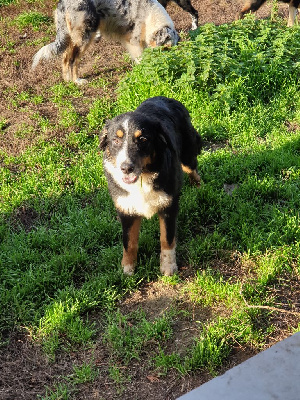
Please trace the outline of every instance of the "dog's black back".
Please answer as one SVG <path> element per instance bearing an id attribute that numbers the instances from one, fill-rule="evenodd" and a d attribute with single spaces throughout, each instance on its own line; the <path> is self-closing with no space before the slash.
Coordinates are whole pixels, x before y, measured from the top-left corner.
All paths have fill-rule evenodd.
<path id="1" fill-rule="evenodd" d="M 197 169 L 197 161 L 196 157 L 200 153 L 202 145 L 201 138 L 191 123 L 190 116 L 186 108 L 179 102 L 173 99 L 168 98 L 161 96 L 148 99 L 141 104 L 136 110 L 136 111 L 148 117 L 162 126 L 162 133 L 167 143 L 169 149 L 176 153 L 181 164 L 188 167 L 192 170 Z"/>

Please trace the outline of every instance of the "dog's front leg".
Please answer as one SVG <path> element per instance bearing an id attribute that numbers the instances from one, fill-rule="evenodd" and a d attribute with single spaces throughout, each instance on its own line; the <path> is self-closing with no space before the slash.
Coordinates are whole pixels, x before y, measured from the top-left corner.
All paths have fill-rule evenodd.
<path id="1" fill-rule="evenodd" d="M 131 216 L 126 215 L 122 214 L 119 214 L 122 226 L 123 236 L 123 256 L 121 264 L 122 264 L 123 270 L 125 274 L 130 275 L 134 273 L 137 257 L 138 245 L 138 241 L 141 222 L 141 217 Z"/>
<path id="2" fill-rule="evenodd" d="M 160 241 L 161 245 L 160 264 L 160 272 L 166 276 L 172 276 L 178 269 L 176 261 L 176 224 L 178 209 L 178 205 L 173 203 L 173 205 L 165 210 L 159 213 L 160 229 Z"/>

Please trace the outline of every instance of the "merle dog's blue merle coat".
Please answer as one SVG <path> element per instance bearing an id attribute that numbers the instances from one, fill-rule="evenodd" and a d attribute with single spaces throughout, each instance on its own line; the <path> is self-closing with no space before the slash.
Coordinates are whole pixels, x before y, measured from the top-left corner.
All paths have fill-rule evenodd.
<path id="1" fill-rule="evenodd" d="M 65 80 L 69 80 L 79 83 L 83 82 L 78 76 L 78 64 L 80 57 L 92 41 L 98 31 L 103 36 L 118 41 L 127 49 L 133 60 L 139 60 L 145 47 L 169 46 L 176 45 L 179 39 L 172 20 L 162 5 L 156 0 L 60 0 L 55 13 L 56 27 L 57 32 L 55 41 L 41 48 L 34 56 L 32 66 L 33 70 L 41 60 L 45 60 L 63 54 L 63 76 Z"/>

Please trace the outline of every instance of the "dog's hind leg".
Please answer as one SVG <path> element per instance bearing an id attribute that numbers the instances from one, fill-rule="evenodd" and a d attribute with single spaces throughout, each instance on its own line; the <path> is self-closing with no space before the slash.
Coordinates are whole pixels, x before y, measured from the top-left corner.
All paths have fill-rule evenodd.
<path id="1" fill-rule="evenodd" d="M 72 43 L 64 53 L 62 63 L 63 77 L 65 81 L 72 81 L 80 85 L 81 84 L 83 84 L 87 81 L 84 79 L 80 79 L 78 76 L 78 66 L 80 58 L 84 51 L 82 47 L 75 45 Z"/>
<path id="2" fill-rule="evenodd" d="M 78 84 L 81 84 L 85 82 L 85 80 L 78 77 L 78 66 L 80 58 L 89 45 L 94 35 L 90 30 L 87 25 L 86 20 L 86 12 L 78 12 L 75 18 L 70 18 L 66 14 L 66 19 L 68 28 L 70 35 L 71 40 L 69 45 L 63 56 L 63 65 L 62 67 L 64 80 L 68 81 L 72 81 Z"/>
<path id="3" fill-rule="evenodd" d="M 93 7 L 93 5 L 88 3 L 90 7 L 83 11 L 76 10 L 71 13 L 66 13 L 66 22 L 70 37 L 70 42 L 68 47 L 63 56 L 63 75 L 65 80 L 70 80 L 78 84 L 83 84 L 85 80 L 78 78 L 78 66 L 80 58 L 89 46 L 96 33 L 99 22 L 99 17 Z"/>
<path id="4" fill-rule="evenodd" d="M 201 179 L 198 173 L 197 168 L 198 163 L 197 159 L 197 155 L 200 154 L 202 147 L 202 139 L 201 137 L 190 123 L 189 130 L 186 131 L 186 136 L 184 136 L 182 142 L 181 157 L 181 166 L 183 171 L 188 174 L 191 183 L 197 185 L 195 186 L 200 186 L 201 182 Z"/>
<path id="5" fill-rule="evenodd" d="M 136 62 L 137 63 L 139 63 L 145 46 L 143 46 L 143 43 L 141 39 L 140 41 L 136 40 L 132 41 L 131 34 L 127 34 L 125 37 L 125 40 L 123 39 L 122 43 L 130 55 L 132 60 Z"/>
<path id="6" fill-rule="evenodd" d="M 250 11 L 254 12 L 258 10 L 266 1 L 267 0 L 247 0 L 244 4 L 240 12 L 236 15 L 236 19 L 241 19 L 243 18 L 245 14 L 249 13 Z"/>
<path id="7" fill-rule="evenodd" d="M 178 199 L 174 199 L 172 206 L 164 210 L 159 213 L 160 229 L 160 241 L 161 245 L 160 264 L 160 272 L 166 276 L 171 276 L 178 271 L 176 260 L 176 223 L 178 211 Z"/>
<path id="8" fill-rule="evenodd" d="M 192 21 L 192 30 L 197 29 L 198 25 L 198 12 L 192 5 L 190 0 L 177 0 L 176 2 L 182 9 L 190 14 Z"/>
<path id="9" fill-rule="evenodd" d="M 138 241 L 141 222 L 141 217 L 137 217 L 126 215 L 120 213 L 119 216 L 121 221 L 123 234 L 123 256 L 121 264 L 123 268 L 124 273 L 127 275 L 132 275 L 134 272 L 136 264 L 138 247 Z"/>
<path id="10" fill-rule="evenodd" d="M 189 167 L 183 164 L 182 165 L 182 170 L 189 175 L 190 183 L 196 185 L 196 186 L 200 186 L 201 182 L 201 178 L 196 168 L 192 169 Z"/>

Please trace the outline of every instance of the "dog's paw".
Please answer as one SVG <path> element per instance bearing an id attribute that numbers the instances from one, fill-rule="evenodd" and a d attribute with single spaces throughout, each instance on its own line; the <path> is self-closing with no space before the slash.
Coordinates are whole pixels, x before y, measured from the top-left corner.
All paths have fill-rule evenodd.
<path id="1" fill-rule="evenodd" d="M 165 276 L 171 276 L 178 271 L 178 268 L 176 263 L 174 264 L 161 264 L 160 269 L 161 273 Z"/>
<path id="2" fill-rule="evenodd" d="M 176 261 L 176 256 L 175 247 L 174 249 L 168 250 L 163 250 L 161 251 L 160 260 L 160 270 L 163 275 L 167 276 L 171 276 L 178 271 L 178 269 Z"/>
<path id="3" fill-rule="evenodd" d="M 191 14 L 192 24 L 191 29 L 194 30 L 198 28 L 198 16 L 194 14 Z"/>
<path id="4" fill-rule="evenodd" d="M 123 271 L 125 275 L 131 276 L 133 275 L 135 270 L 135 266 L 134 265 L 130 265 L 131 264 L 127 265 L 123 265 Z"/>
<path id="5" fill-rule="evenodd" d="M 193 173 L 189 175 L 190 184 L 194 186 L 199 187 L 201 186 L 201 178 L 198 174 L 197 172 L 193 171 Z"/>
<path id="6" fill-rule="evenodd" d="M 97 31 L 95 37 L 94 36 L 94 41 L 95 43 L 99 43 L 101 39 L 101 35 L 100 31 Z"/>
<path id="7" fill-rule="evenodd" d="M 77 78 L 74 83 L 78 85 L 83 85 L 87 83 L 89 81 L 85 80 L 87 79 Z"/>

